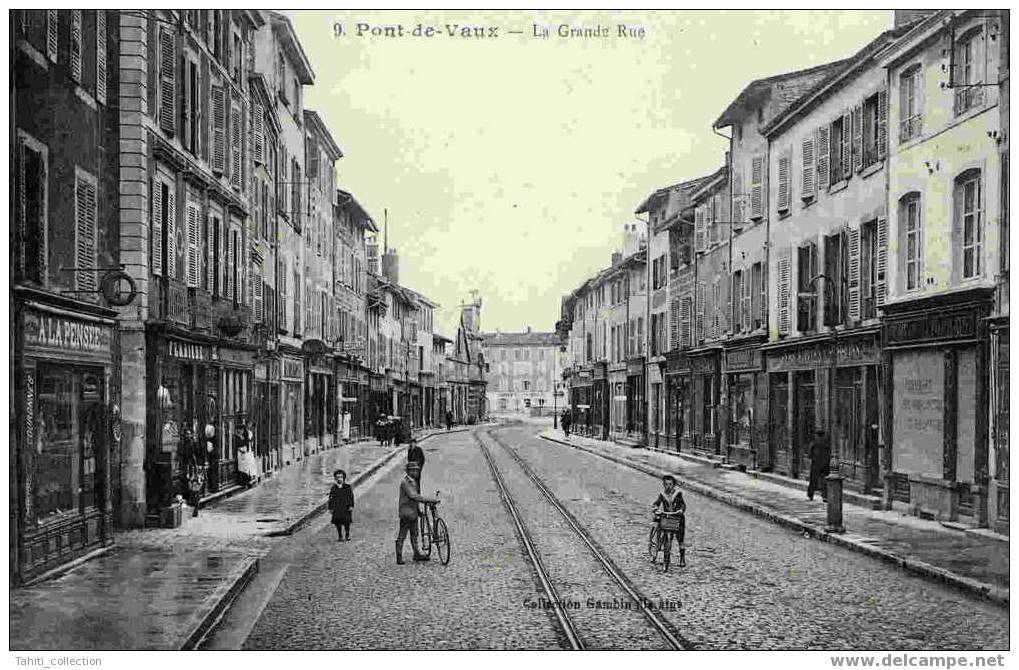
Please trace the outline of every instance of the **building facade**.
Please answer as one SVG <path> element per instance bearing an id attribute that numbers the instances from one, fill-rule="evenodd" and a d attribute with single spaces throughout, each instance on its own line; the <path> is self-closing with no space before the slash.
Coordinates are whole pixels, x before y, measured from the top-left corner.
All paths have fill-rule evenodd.
<path id="1" fill-rule="evenodd" d="M 482 333 L 490 369 L 487 398 L 490 411 L 494 413 L 522 413 L 534 416 L 549 415 L 557 403 L 553 394 L 557 388 L 562 364 L 559 337 L 554 333 L 534 332 L 529 327 L 525 333 Z"/>
<path id="2" fill-rule="evenodd" d="M 989 495 L 992 476 L 990 421 L 990 365 L 991 323 L 998 343 L 1002 324 L 994 304 L 1002 265 L 1002 166 L 997 141 L 1002 135 L 999 105 L 1000 14 L 975 11 L 944 11 L 926 18 L 883 52 L 881 63 L 888 73 L 890 158 L 888 163 L 886 299 L 883 312 L 886 375 L 890 382 L 886 399 L 884 423 L 885 443 L 892 446 L 883 463 L 887 501 L 902 500 L 918 513 L 983 525 L 1003 514 L 1007 518 L 1008 487 L 995 484 L 996 500 Z"/>
<path id="3" fill-rule="evenodd" d="M 121 496 L 120 481 L 114 476 L 121 464 L 123 435 L 119 419 L 122 409 L 117 318 L 104 289 L 121 263 L 133 260 L 125 254 L 117 220 L 116 137 L 104 129 L 116 125 L 117 47 L 120 41 L 116 12 L 75 10 L 19 10 L 11 13 L 11 281 L 11 327 L 10 546 L 11 583 L 29 582 L 55 567 L 112 543 L 115 510 Z"/>

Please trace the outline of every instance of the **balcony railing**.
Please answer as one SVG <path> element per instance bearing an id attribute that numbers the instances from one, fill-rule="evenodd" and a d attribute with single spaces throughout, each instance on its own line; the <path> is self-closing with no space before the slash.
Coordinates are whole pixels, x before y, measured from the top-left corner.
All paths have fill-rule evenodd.
<path id="1" fill-rule="evenodd" d="M 955 90 L 955 114 L 959 115 L 983 104 L 984 100 L 984 89 L 979 85 L 974 86 L 963 86 Z"/>

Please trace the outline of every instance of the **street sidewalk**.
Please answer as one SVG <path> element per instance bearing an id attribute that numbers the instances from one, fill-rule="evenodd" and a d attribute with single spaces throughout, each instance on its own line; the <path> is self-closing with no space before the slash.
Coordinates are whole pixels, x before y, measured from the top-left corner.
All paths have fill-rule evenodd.
<path id="1" fill-rule="evenodd" d="M 544 439 L 592 453 L 656 476 L 671 472 L 679 479 L 681 486 L 821 540 L 891 562 L 912 573 L 969 591 L 1006 605 L 1009 601 L 1009 543 L 1006 538 L 989 533 L 965 532 L 944 526 L 938 522 L 919 519 L 898 510 L 884 511 L 848 503 L 843 506 L 844 535 L 826 532 L 826 506 L 821 500 L 809 501 L 802 490 L 733 470 L 721 468 L 716 464 L 644 448 L 635 448 L 575 435 L 565 439 L 561 430 L 547 429 L 539 434 Z"/>
<path id="2" fill-rule="evenodd" d="M 47 581 L 10 591 L 10 649 L 15 650 L 171 650 L 196 648 L 258 569 L 259 559 L 269 553 L 281 535 L 293 533 L 325 509 L 333 470 L 343 468 L 354 488 L 405 450 L 406 445 L 381 447 L 377 441 L 363 441 L 326 450 L 287 467 L 259 485 L 235 495 L 208 503 L 194 519 L 186 507 L 184 522 L 179 528 L 122 531 L 115 534 L 115 544 L 107 551 Z M 447 433 L 443 429 L 414 432 L 419 440 Z"/>

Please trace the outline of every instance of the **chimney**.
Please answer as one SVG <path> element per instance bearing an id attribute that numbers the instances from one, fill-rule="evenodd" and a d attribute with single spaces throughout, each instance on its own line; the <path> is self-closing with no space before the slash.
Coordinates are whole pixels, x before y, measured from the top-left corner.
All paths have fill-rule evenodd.
<path id="1" fill-rule="evenodd" d="M 381 261 L 383 276 L 394 284 L 399 284 L 399 265 L 398 256 L 395 248 L 390 248 L 383 253 Z"/>
<path id="2" fill-rule="evenodd" d="M 532 333 L 532 329 L 531 326 L 528 325 L 526 330 L 527 334 L 531 334 Z"/>
<path id="3" fill-rule="evenodd" d="M 614 266 L 620 262 L 622 258 L 622 253 L 618 251 L 612 253 L 612 257 L 611 264 Z"/>
<path id="4" fill-rule="evenodd" d="M 938 11 L 929 9 L 906 9 L 904 10 L 894 10 L 894 28 L 898 28 L 916 23 L 922 20 L 928 16 Z"/>

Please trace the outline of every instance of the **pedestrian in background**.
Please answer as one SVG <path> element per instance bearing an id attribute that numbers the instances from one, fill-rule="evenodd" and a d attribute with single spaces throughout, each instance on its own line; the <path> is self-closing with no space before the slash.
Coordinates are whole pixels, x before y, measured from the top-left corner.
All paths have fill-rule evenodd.
<path id="1" fill-rule="evenodd" d="M 568 409 L 564 409 L 562 413 L 561 419 L 561 423 L 562 427 L 565 437 L 569 437 L 572 420 Z"/>
<path id="2" fill-rule="evenodd" d="M 417 463 L 418 467 L 417 478 L 418 487 L 420 488 L 421 475 L 425 461 L 425 457 L 422 449 L 418 444 L 416 438 L 411 438 L 407 454 L 407 463 Z"/>
<path id="3" fill-rule="evenodd" d="M 451 411 L 447 409 L 445 417 L 447 430 L 450 431 L 453 424 L 453 415 Z"/>
<path id="4" fill-rule="evenodd" d="M 825 484 L 825 478 L 829 473 L 830 449 L 824 430 L 817 430 L 810 448 L 811 465 L 807 493 L 808 499 L 813 500 L 814 492 L 819 490 L 822 496 L 822 500 L 826 501 L 827 495 Z"/>
<path id="5" fill-rule="evenodd" d="M 328 508 L 331 513 L 331 522 L 336 528 L 338 536 L 338 541 L 350 541 L 350 526 L 352 518 L 352 509 L 354 505 L 354 499 L 351 486 L 346 483 L 346 471 L 337 468 L 334 472 L 334 483 L 330 490 L 328 504 Z"/>
<path id="6" fill-rule="evenodd" d="M 420 503 L 439 503 L 439 499 L 420 495 L 417 484 L 417 480 L 419 467 L 417 463 L 409 462 L 405 465 L 406 475 L 400 483 L 398 512 L 399 520 L 399 530 L 395 545 L 397 565 L 404 564 L 402 553 L 404 541 L 409 533 L 415 561 L 428 561 L 429 557 L 420 552 L 418 540 L 417 527 Z"/>

